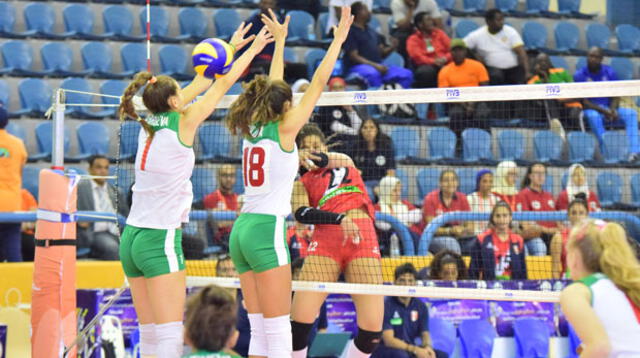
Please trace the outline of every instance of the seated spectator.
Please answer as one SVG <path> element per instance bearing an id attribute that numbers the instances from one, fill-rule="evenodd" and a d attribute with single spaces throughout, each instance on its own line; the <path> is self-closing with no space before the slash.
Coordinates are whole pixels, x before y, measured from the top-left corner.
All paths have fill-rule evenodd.
<path id="1" fill-rule="evenodd" d="M 208 210 L 221 211 L 233 211 L 237 212 L 240 210 L 239 195 L 233 191 L 236 181 L 236 169 L 234 165 L 226 164 L 220 167 L 217 171 L 217 183 L 218 187 L 214 192 L 210 193 L 204 197 L 203 202 L 204 208 Z M 233 220 L 228 221 L 222 221 L 216 222 L 217 229 L 213 234 L 213 240 L 214 244 L 223 246 L 228 249 L 229 236 L 233 225 Z"/>
<path id="2" fill-rule="evenodd" d="M 586 201 L 588 204 L 588 211 L 593 212 L 600 211 L 601 207 L 596 193 L 590 190 L 588 184 L 586 176 L 586 170 L 584 166 L 580 164 L 574 164 L 569 167 L 568 172 L 566 189 L 559 194 L 556 200 L 556 210 L 568 210 L 568 203 L 576 199 L 580 199 Z"/>
<path id="3" fill-rule="evenodd" d="M 489 229 L 482 234 L 478 235 L 471 250 L 471 259 L 469 271 L 469 275 L 471 279 L 496 280 L 527 279 L 527 273 L 523 238 L 519 235 L 512 232 L 510 228 L 512 220 L 512 212 L 510 207 L 507 203 L 499 202 L 492 210 L 489 221 Z"/>
<path id="4" fill-rule="evenodd" d="M 564 139 L 565 135 L 564 129 L 573 130 L 584 130 L 582 123 L 582 104 L 578 101 L 574 99 L 549 99 L 547 100 L 538 100 L 532 101 L 534 108 L 534 120 L 539 120 L 543 119 L 548 121 L 551 130 L 557 133 Z M 552 68 L 551 60 L 548 55 L 544 53 L 540 53 L 536 58 L 536 63 L 534 67 L 534 76 L 529 79 L 528 84 L 557 83 L 569 83 L 574 81 L 572 77 L 564 68 Z"/>
<path id="5" fill-rule="evenodd" d="M 612 98 L 608 97 L 602 98 L 589 98 L 583 99 L 584 114 L 588 121 L 591 129 L 598 139 L 601 149 L 603 145 L 603 136 L 605 132 L 605 117 L 608 128 L 619 128 L 625 126 L 628 140 L 628 146 L 630 155 L 628 159 L 631 163 L 640 160 L 640 146 L 638 130 L 638 117 L 636 112 L 632 109 L 619 107 L 620 101 L 619 97 Z M 603 57 L 603 53 L 600 48 L 594 47 L 589 50 L 587 57 L 587 63 L 585 67 L 578 69 L 574 75 L 574 82 L 588 82 L 611 81 L 619 80 L 612 67 L 602 64 Z"/>
<path id="6" fill-rule="evenodd" d="M 129 209 L 124 197 L 116 188 L 101 177 L 108 176 L 110 164 L 109 159 L 101 154 L 90 157 L 88 172 L 95 177 L 90 180 L 81 180 L 78 185 L 77 192 L 77 211 L 96 211 L 127 216 Z M 117 223 L 104 221 L 94 222 L 78 222 L 78 245 L 90 248 L 90 257 L 105 260 L 119 260 L 119 246 L 120 232 Z"/>
<path id="7" fill-rule="evenodd" d="M 494 177 L 494 181 L 492 189 L 494 194 L 496 194 L 501 200 L 507 202 L 513 211 L 516 210 L 517 198 L 518 190 L 516 186 L 518 173 L 517 163 L 510 161 L 503 161 L 498 164 L 496 171 L 496 176 Z"/>
<path id="8" fill-rule="evenodd" d="M 436 217 L 444 213 L 455 211 L 471 211 L 465 194 L 457 191 L 459 183 L 458 177 L 455 171 L 451 169 L 446 169 L 441 172 L 439 180 L 439 188 L 431 192 L 425 196 L 423 204 L 423 215 L 426 226 Z M 473 243 L 473 226 L 471 221 L 463 222 L 450 222 L 438 228 L 428 249 L 435 254 L 443 250 L 450 250 L 460 254 L 468 254 L 470 248 Z"/>
<path id="9" fill-rule="evenodd" d="M 395 176 L 395 167 L 396 169 L 395 154 L 391 138 L 382 132 L 378 122 L 368 117 L 362 124 L 358 133 L 358 137 L 350 150 L 350 156 L 354 160 L 356 167 L 360 169 L 362 178 L 365 182 L 378 181 L 385 176 Z"/>
<path id="10" fill-rule="evenodd" d="M 34 260 L 35 248 L 35 222 L 22 222 L 21 227 L 21 248 L 23 261 L 28 261 L 30 262 Z M 30 192 L 26 189 L 21 189 L 22 199 L 22 211 L 29 212 L 34 212 L 39 208 L 36 200 Z"/>
<path id="11" fill-rule="evenodd" d="M 462 256 L 450 250 L 443 250 L 434 256 L 430 266 L 429 278 L 433 280 L 439 280 L 454 281 L 467 279 L 467 268 Z"/>
<path id="12" fill-rule="evenodd" d="M 460 39 L 453 39 L 450 44 L 451 50 L 451 54 L 453 61 L 442 68 L 438 74 L 438 87 L 442 88 L 449 87 L 470 87 L 483 86 L 489 84 L 489 77 L 486 69 L 480 62 L 467 58 L 467 51 L 465 42 Z M 473 123 L 473 127 L 480 128 L 488 128 L 489 107 L 483 102 L 457 102 L 449 104 L 448 109 L 450 120 L 450 129 L 455 132 L 458 138 L 458 147 L 461 148 L 461 132 Z"/>
<path id="13" fill-rule="evenodd" d="M 422 224 L 422 215 L 421 211 L 408 201 L 401 199 L 402 182 L 394 176 L 385 176 L 380 182 L 378 192 L 379 200 L 375 207 L 378 212 L 389 214 L 393 216 L 409 228 L 411 234 L 414 242 L 414 249 L 418 247 L 420 236 L 424 227 Z M 376 227 L 389 234 L 392 226 L 385 222 L 380 221 L 376 221 Z M 383 239 L 379 237 L 379 240 Z"/>
<path id="14" fill-rule="evenodd" d="M 438 83 L 438 73 L 440 69 L 452 60 L 450 49 L 450 40 L 444 31 L 436 27 L 434 19 L 425 12 L 420 12 L 415 15 L 414 25 L 417 30 L 406 39 L 406 50 L 413 66 L 415 67 L 415 80 L 414 87 L 419 88 L 430 88 L 437 87 Z"/>
<path id="15" fill-rule="evenodd" d="M 407 39 L 414 31 L 413 26 L 417 26 L 414 21 L 414 17 L 418 14 L 423 13 L 433 19 L 433 24 L 442 30 L 444 30 L 442 15 L 435 0 L 391 0 L 390 4 L 392 15 L 393 27 L 390 35 L 398 40 L 399 45 L 398 50 L 401 55 L 407 58 L 407 50 L 405 46 Z"/>
<path id="16" fill-rule="evenodd" d="M 392 358 L 431 357 L 444 358 L 448 357 L 447 353 L 433 349 L 429 332 L 429 312 L 426 304 L 416 297 L 400 297 L 390 296 L 385 298 L 385 304 L 382 339 L 381 343 L 371 356 L 373 358 Z M 410 263 L 406 263 L 397 267 L 394 274 L 394 285 L 415 286 L 417 278 L 416 268 Z M 420 344 L 415 344 L 419 338 Z"/>
<path id="17" fill-rule="evenodd" d="M 236 303 L 231 295 L 224 289 L 218 286 L 212 285 L 205 287 L 189 298 L 186 305 L 184 334 L 185 342 L 191 349 L 191 353 L 183 357 L 201 357 L 240 358 L 231 349 L 235 344 L 238 338 L 238 333 L 235 328 L 236 320 Z"/>
<path id="18" fill-rule="evenodd" d="M 246 36 L 257 35 L 264 25 L 261 18 L 262 14 L 269 16 L 269 10 L 273 10 L 281 23 L 284 19 L 284 14 L 279 10 L 276 0 L 259 0 L 258 5 L 259 11 L 255 12 L 251 17 L 245 20 L 247 24 L 251 26 Z M 266 45 L 263 49 L 254 59 L 249 68 L 249 81 L 254 75 L 261 74 L 265 74 L 269 73 L 269 69 L 275 48 L 275 41 Z M 246 51 L 246 47 L 240 51 L 242 53 Z"/>
<path id="19" fill-rule="evenodd" d="M 352 6 L 356 2 L 360 2 L 365 5 L 369 9 L 373 9 L 373 0 L 329 0 L 328 5 L 328 10 L 327 27 L 324 29 L 326 34 L 332 34 L 333 26 L 337 26 L 339 22 L 341 14 L 341 6 Z M 352 10 L 352 15 L 354 14 Z"/>
<path id="20" fill-rule="evenodd" d="M 550 246 L 550 253 L 552 261 L 552 278 L 556 279 L 569 278 L 567 271 L 566 260 L 566 246 L 571 228 L 575 227 L 579 223 L 588 217 L 589 209 L 586 201 L 582 199 L 573 199 L 569 205 L 567 210 L 567 214 L 569 222 L 569 227 L 564 228 L 553 236 Z"/>
<path id="21" fill-rule="evenodd" d="M 517 211 L 556 211 L 555 204 L 552 194 L 543 190 L 543 185 L 546 179 L 546 168 L 544 164 L 540 163 L 534 163 L 528 167 L 527 171 L 521 185 L 521 190 L 518 194 Z M 560 231 L 558 223 L 550 221 L 540 221 L 536 222 L 522 222 L 522 235 L 525 240 L 525 245 L 529 255 L 536 256 L 544 256 L 547 252 L 547 245 L 550 241 L 553 235 Z"/>
<path id="22" fill-rule="evenodd" d="M 318 114 L 314 119 L 322 131 L 326 138 L 330 138 L 330 142 L 335 143 L 332 149 L 339 152 L 347 149 L 349 143 L 353 143 L 356 139 L 358 135 L 358 131 L 364 119 L 368 117 L 364 106 L 340 105 L 336 106 L 319 106 Z M 328 84 L 330 92 L 340 92 L 345 91 L 346 82 L 341 77 L 333 77 Z"/>
<path id="23" fill-rule="evenodd" d="M 501 199 L 492 192 L 493 182 L 493 174 L 490 170 L 484 169 L 478 172 L 476 176 L 476 191 L 466 197 L 472 212 L 483 212 L 490 213 L 495 205 Z M 473 224 L 473 234 L 477 235 L 483 232 L 487 229 L 487 222 L 475 221 Z"/>
<path id="24" fill-rule="evenodd" d="M 310 85 L 310 81 L 304 78 L 299 78 L 301 79 L 296 80 L 291 87 L 292 93 L 304 93 Z"/>
<path id="25" fill-rule="evenodd" d="M 371 14 L 368 7 L 361 2 L 356 2 L 351 5 L 351 12 L 354 17 L 354 21 L 349 33 L 348 37 L 343 45 L 345 64 L 348 70 L 349 75 L 354 75 L 364 80 L 368 87 L 380 87 L 384 83 L 397 83 L 406 88 L 410 88 L 413 81 L 413 75 L 411 71 L 405 68 L 394 66 L 387 66 L 382 63 L 387 56 L 396 49 L 395 45 L 386 45 L 382 36 L 369 26 L 369 22 L 371 18 Z"/>
<path id="26" fill-rule="evenodd" d="M 321 10 L 321 4 L 320 0 L 278 0 L 278 6 L 283 10 L 287 12 L 294 10 L 300 10 L 305 11 L 312 15 L 316 20 Z"/>

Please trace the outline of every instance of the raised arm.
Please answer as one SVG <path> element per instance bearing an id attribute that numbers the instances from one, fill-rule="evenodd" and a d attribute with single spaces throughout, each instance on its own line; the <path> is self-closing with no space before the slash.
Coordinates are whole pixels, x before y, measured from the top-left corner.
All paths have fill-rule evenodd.
<path id="1" fill-rule="evenodd" d="M 290 19 L 290 16 L 286 16 L 285 21 L 281 24 L 280 24 L 276 15 L 271 8 L 269 10 L 269 17 L 262 13 L 262 21 L 273 36 L 275 40 L 275 48 L 271 62 L 269 76 L 271 80 L 282 80 L 284 77 L 284 51 L 286 39 L 288 32 L 288 27 Z"/>

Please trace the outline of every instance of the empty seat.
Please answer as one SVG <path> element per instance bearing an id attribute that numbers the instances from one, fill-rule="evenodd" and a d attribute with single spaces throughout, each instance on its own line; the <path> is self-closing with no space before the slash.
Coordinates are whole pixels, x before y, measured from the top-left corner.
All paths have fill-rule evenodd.
<path id="1" fill-rule="evenodd" d="M 622 193 L 623 181 L 621 176 L 616 173 L 608 171 L 604 171 L 599 173 L 596 180 L 597 190 L 597 195 L 603 208 L 613 208 L 616 204 L 620 204 L 622 200 Z"/>
<path id="2" fill-rule="evenodd" d="M 55 14 L 53 8 L 47 3 L 37 2 L 39 3 L 29 3 L 23 10 L 24 19 L 27 29 L 35 31 L 35 36 L 43 38 L 54 39 L 62 39 L 72 34 L 69 33 L 56 34 L 53 30 L 55 23 Z"/>
<path id="3" fill-rule="evenodd" d="M 456 345 L 457 333 L 455 326 L 450 321 L 435 317 L 429 317 L 429 330 L 433 348 L 445 352 L 448 356 L 452 356 Z"/>
<path id="4" fill-rule="evenodd" d="M 133 71 L 122 73 L 117 73 L 112 71 L 112 61 L 113 55 L 110 46 L 103 42 L 90 42 L 85 44 L 81 48 L 81 56 L 83 61 L 83 65 L 86 70 L 90 71 L 91 76 L 101 78 L 110 78 L 115 79 L 124 78 L 133 74 Z"/>
<path id="5" fill-rule="evenodd" d="M 613 68 L 618 77 L 618 80 L 629 80 L 633 79 L 634 75 L 634 66 L 632 62 L 629 58 L 623 57 L 613 57 L 611 60 L 609 65 Z"/>
<path id="6" fill-rule="evenodd" d="M 492 353 L 494 340 L 496 336 L 495 328 L 485 319 L 472 319 L 468 320 L 463 320 L 458 327 L 462 349 L 462 356 L 468 358 L 490 358 Z"/>
<path id="7" fill-rule="evenodd" d="M 87 80 L 80 78 L 68 78 L 61 83 L 60 87 L 67 90 L 73 90 L 65 92 L 65 103 L 67 103 L 66 113 L 81 118 L 103 118 L 112 114 L 113 110 L 103 110 L 93 111 L 90 107 L 84 106 L 74 106 L 68 104 L 89 104 L 93 103 L 92 95 L 86 93 L 93 93 L 91 86 Z M 86 92 L 84 93 L 77 93 L 71 91 L 75 91 Z"/>
<path id="8" fill-rule="evenodd" d="M 580 12 L 581 0 L 558 0 L 558 11 L 560 15 L 566 16 L 570 16 L 578 18 L 589 19 L 593 18 L 598 14 L 586 14 Z"/>
<path id="9" fill-rule="evenodd" d="M 396 173 L 395 171 L 396 176 L 400 181 L 402 185 L 401 192 L 401 198 L 404 199 L 408 199 L 409 195 L 409 180 L 408 175 L 406 171 L 401 169 L 396 169 Z"/>
<path id="10" fill-rule="evenodd" d="M 16 20 L 16 10 L 12 3 L 7 1 L 2 1 L 4 2 L 0 2 L 0 36 L 7 38 L 25 38 L 33 35 L 37 32 L 35 30 L 31 30 L 26 32 L 15 32 L 14 28 Z"/>
<path id="11" fill-rule="evenodd" d="M 435 160 L 448 159 L 455 158 L 455 150 L 457 139 L 455 133 L 449 129 L 444 127 L 437 127 L 430 130 L 428 133 L 429 155 L 430 159 Z"/>
<path id="12" fill-rule="evenodd" d="M 512 16 L 524 16 L 527 14 L 525 13 L 517 10 L 518 6 L 518 0 L 495 0 L 495 7 L 502 11 L 502 12 Z"/>
<path id="13" fill-rule="evenodd" d="M 590 23 L 586 28 L 586 32 L 587 48 L 598 47 L 602 49 L 606 55 L 618 55 L 620 51 L 614 51 L 609 49 L 609 44 L 611 36 L 611 32 L 608 26 L 600 23 Z"/>
<path id="14" fill-rule="evenodd" d="M 234 9 L 226 9 L 218 9 L 214 11 L 213 18 L 214 23 L 217 37 L 225 39 L 229 39 L 240 24 L 241 22 L 238 12 Z"/>
<path id="15" fill-rule="evenodd" d="M 317 44 L 314 30 L 315 26 L 315 20 L 311 14 L 301 10 L 292 10 L 286 14 L 291 17 L 287 41 L 287 44 L 294 45 L 312 45 Z"/>
<path id="16" fill-rule="evenodd" d="M 594 155 L 595 154 L 596 140 L 592 134 L 579 131 L 571 131 L 567 136 L 569 151 L 569 161 L 573 163 L 584 163 L 593 161 Z"/>
<path id="17" fill-rule="evenodd" d="M 562 68 L 566 70 L 568 72 L 570 72 L 570 68 L 565 58 L 561 56 L 550 56 L 551 63 L 554 68 Z"/>
<path id="18" fill-rule="evenodd" d="M 631 177 L 630 182 L 631 190 L 632 204 L 637 207 L 640 207 L 640 174 L 636 174 Z"/>
<path id="19" fill-rule="evenodd" d="M 9 86 L 5 80 L 1 79 L 0 80 L 0 103 L 4 106 L 6 110 L 9 110 L 8 105 L 9 107 L 10 101 L 10 90 Z"/>
<path id="20" fill-rule="evenodd" d="M 322 49 L 311 49 L 306 53 L 305 58 L 305 62 L 307 66 L 307 73 L 309 78 L 312 78 L 314 73 L 320 62 L 324 57 L 326 55 L 326 51 Z"/>
<path id="21" fill-rule="evenodd" d="M 207 34 L 207 20 L 204 14 L 200 9 L 193 7 L 181 8 L 178 14 L 178 18 L 180 29 L 180 34 L 186 38 L 190 39 L 191 41 L 198 42 L 205 38 Z"/>
<path id="22" fill-rule="evenodd" d="M 185 50 L 183 46 L 175 45 L 165 45 L 160 48 L 158 55 L 160 62 L 160 66 L 161 74 L 171 76 L 178 80 L 190 80 L 193 76 L 186 73 L 187 63 L 190 59 L 190 57 Z"/>
<path id="23" fill-rule="evenodd" d="M 135 159 L 138 147 L 138 143 L 139 133 L 141 129 L 140 123 L 136 121 L 124 121 L 120 127 L 120 131 L 119 135 L 120 139 L 120 160 L 131 160 Z"/>
<path id="24" fill-rule="evenodd" d="M 146 36 L 142 35 L 133 35 L 134 19 L 133 15 L 128 8 L 122 5 L 112 5 L 103 9 L 103 20 L 105 32 L 104 36 L 107 36 L 117 40 L 132 41 L 139 41 L 145 39 Z"/>
<path id="25" fill-rule="evenodd" d="M 553 175 L 546 175 L 545 177 L 545 181 L 543 184 L 543 190 L 550 193 L 555 196 L 557 193 L 555 189 L 555 180 Z"/>
<path id="26" fill-rule="evenodd" d="M 528 317 L 525 317 L 514 320 L 513 325 L 518 357 L 519 358 L 541 358 L 548 357 L 549 349 L 550 333 L 546 323 L 542 320 L 538 318 Z"/>
<path id="27" fill-rule="evenodd" d="M 198 157 L 199 160 L 208 161 L 214 160 L 215 161 L 227 161 L 232 159 L 229 154 L 231 146 L 231 136 L 229 136 L 225 127 L 222 123 L 208 123 L 208 124 L 201 126 L 198 133 L 202 153 Z"/>
<path id="28" fill-rule="evenodd" d="M 85 40 L 100 40 L 105 37 L 94 33 L 95 14 L 89 6 L 82 4 L 70 4 L 65 7 L 63 11 L 63 17 L 65 28 L 69 35 L 75 38 L 79 38 Z"/>
<path id="29" fill-rule="evenodd" d="M 100 93 L 107 96 L 102 96 L 100 97 L 103 104 L 119 105 L 120 99 L 129 83 L 119 80 L 107 80 L 102 83 L 100 87 Z M 110 115 L 114 115 L 117 107 L 109 107 L 104 109 L 105 111 L 109 111 Z"/>
<path id="30" fill-rule="evenodd" d="M 135 73 L 142 71 L 146 71 L 147 67 L 146 46 L 140 43 L 128 43 L 123 45 L 120 50 L 123 67 L 126 72 Z"/>
<path id="31" fill-rule="evenodd" d="M 37 145 L 38 153 L 35 153 L 29 156 L 29 160 L 48 160 L 51 156 L 52 148 L 53 144 L 52 133 L 52 121 L 46 121 L 37 125 L 35 129 L 35 133 Z M 67 153 L 69 149 L 70 145 L 70 131 L 66 126 L 64 129 L 64 140 L 63 144 L 64 152 Z"/>
<path id="32" fill-rule="evenodd" d="M 470 194 L 476 191 L 476 178 L 477 170 L 470 168 L 461 168 L 456 170 L 458 177 L 459 181 L 459 185 L 458 190 L 463 193 Z"/>
<path id="33" fill-rule="evenodd" d="M 75 159 L 82 160 L 88 159 L 91 155 L 107 155 L 109 151 L 109 132 L 107 128 L 103 123 L 97 122 L 88 122 L 80 125 L 75 129 L 79 147 L 79 155 L 74 157 Z"/>
<path id="34" fill-rule="evenodd" d="M 26 146 L 26 141 L 27 137 L 25 128 L 21 125 L 19 124 L 15 121 L 12 121 L 7 124 L 6 128 L 5 128 L 8 133 L 13 135 L 21 139 Z"/>
<path id="35" fill-rule="evenodd" d="M 559 161 L 562 153 L 563 141 L 557 134 L 548 130 L 537 131 L 534 137 L 534 146 L 536 159 L 543 162 Z"/>
<path id="36" fill-rule="evenodd" d="M 436 0 L 436 2 L 439 8 L 442 9 L 448 10 L 452 10 L 455 8 L 455 4 L 456 0 Z"/>
<path id="37" fill-rule="evenodd" d="M 630 54 L 634 52 L 640 51 L 640 29 L 632 25 L 627 24 L 623 24 L 617 26 L 615 30 L 618 43 L 618 48 L 621 52 L 625 53 Z"/>
<path id="38" fill-rule="evenodd" d="M 52 90 L 48 83 L 40 79 L 34 79 L 30 78 L 21 80 L 18 85 L 18 90 L 22 109 L 14 113 L 21 115 L 42 116 L 49 108 L 51 106 Z"/>
<path id="39" fill-rule="evenodd" d="M 479 28 L 479 25 L 475 22 L 471 20 L 466 19 L 462 19 L 458 21 L 458 22 L 455 26 L 455 34 L 457 38 L 464 38 L 470 33 Z"/>
<path id="40" fill-rule="evenodd" d="M 475 128 L 469 128 L 464 130 L 462 134 L 463 146 L 463 160 L 466 162 L 493 162 L 493 155 L 491 149 L 491 145 L 492 141 L 491 136 L 487 131 Z"/>
<path id="41" fill-rule="evenodd" d="M 419 199 L 421 204 L 425 196 L 432 191 L 438 188 L 439 184 L 439 179 L 441 170 L 437 168 L 423 168 L 418 171 L 416 175 L 416 180 L 418 192 Z"/>
<path id="42" fill-rule="evenodd" d="M 383 64 L 387 66 L 389 66 L 404 67 L 405 63 L 404 59 L 398 52 L 394 51 L 393 51 L 383 60 Z"/>
<path id="43" fill-rule="evenodd" d="M 625 161 L 628 157 L 628 141 L 627 137 L 625 133 L 621 131 L 606 131 L 603 136 L 603 141 L 601 150 L 605 163 L 619 163 Z"/>
<path id="44" fill-rule="evenodd" d="M 390 13 L 391 11 L 391 0 L 374 0 L 373 3 L 373 11 L 378 12 L 386 13 Z"/>
<path id="45" fill-rule="evenodd" d="M 525 142 L 524 137 L 519 131 L 513 130 L 502 130 L 498 136 L 498 140 L 500 160 L 519 160 L 523 158 L 524 152 L 524 144 Z"/>
<path id="46" fill-rule="evenodd" d="M 150 17 L 151 19 L 149 28 L 152 41 L 165 42 L 178 42 L 190 37 L 187 35 L 180 35 L 176 37 L 169 36 L 169 15 L 164 8 L 157 6 L 150 6 Z M 142 28 L 146 28 L 147 18 L 147 13 L 146 8 L 141 8 L 139 14 L 140 23 Z"/>
<path id="47" fill-rule="evenodd" d="M 396 127 L 391 131 L 390 136 L 392 140 L 394 148 L 396 160 L 411 160 L 419 157 L 419 145 L 420 143 L 419 134 L 416 129 L 408 127 Z"/>
<path id="48" fill-rule="evenodd" d="M 547 30 L 545 26 L 539 22 L 535 21 L 526 21 L 522 28 L 522 36 L 525 48 L 529 50 L 538 50 L 543 51 L 548 50 L 547 45 Z"/>
<path id="49" fill-rule="evenodd" d="M 29 166 L 25 166 L 22 171 L 22 187 L 30 192 L 36 199 L 38 198 L 39 178 L 39 173 L 42 168 L 33 167 Z"/>
<path id="50" fill-rule="evenodd" d="M 549 11 L 549 0 L 526 0 L 526 13 L 529 15 L 539 16 L 554 17 L 558 17 L 558 14 Z"/>
<path id="51" fill-rule="evenodd" d="M 586 51 L 578 48 L 578 45 L 580 37 L 580 31 L 577 25 L 569 22 L 563 21 L 558 21 L 554 27 L 554 32 L 556 44 L 556 50 L 565 53 L 575 55 L 585 55 Z"/>
<path id="52" fill-rule="evenodd" d="M 71 77 L 84 76 L 90 74 L 91 70 L 77 71 L 72 71 L 73 61 L 74 56 L 70 47 L 65 42 L 49 42 L 42 46 L 40 50 L 41 57 L 45 73 L 50 76 Z"/>
<path id="53" fill-rule="evenodd" d="M 193 201 L 198 202 L 203 200 L 204 196 L 212 192 L 216 189 L 216 178 L 212 169 L 206 168 L 194 168 L 191 178 L 193 190 Z"/>
<path id="54" fill-rule="evenodd" d="M 33 60 L 33 50 L 28 42 L 20 40 L 13 40 L 3 43 L 1 49 L 5 67 L 0 69 L 0 74 L 9 74 L 15 76 L 42 76 L 45 74 L 40 71 L 36 71 L 32 70 Z"/>

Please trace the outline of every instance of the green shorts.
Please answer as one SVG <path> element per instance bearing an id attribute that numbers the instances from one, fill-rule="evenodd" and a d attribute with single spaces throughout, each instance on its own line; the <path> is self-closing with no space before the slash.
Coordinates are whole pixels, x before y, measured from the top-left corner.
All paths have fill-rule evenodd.
<path id="1" fill-rule="evenodd" d="M 171 230 L 159 229 L 140 228 L 130 225 L 126 225 L 121 236 L 119 253 L 124 272 L 129 277 L 142 277 L 149 278 L 161 275 L 180 271 L 185 269 L 184 257 L 182 247 L 182 233 L 181 229 L 175 229 Z"/>
<path id="2" fill-rule="evenodd" d="M 284 217 L 264 214 L 244 213 L 235 220 L 230 236 L 230 254 L 237 271 L 241 274 L 248 271 L 253 271 L 259 273 L 281 266 L 286 265 L 290 263 L 290 256 L 286 238 L 286 222 Z"/>

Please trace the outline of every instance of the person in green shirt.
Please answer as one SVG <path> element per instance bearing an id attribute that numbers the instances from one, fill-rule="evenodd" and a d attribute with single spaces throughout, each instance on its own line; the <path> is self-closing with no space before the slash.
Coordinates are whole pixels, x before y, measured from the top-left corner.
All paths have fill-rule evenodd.
<path id="1" fill-rule="evenodd" d="M 192 352 L 182 357 L 216 358 L 241 358 L 235 353 L 230 349 L 236 344 L 238 333 L 236 329 L 236 302 L 229 292 L 217 285 L 210 285 L 203 288 L 188 299 L 186 306 L 184 339 L 186 344 L 190 346 Z"/>

